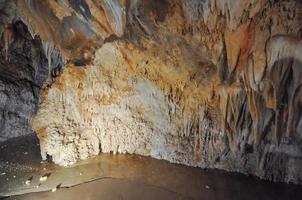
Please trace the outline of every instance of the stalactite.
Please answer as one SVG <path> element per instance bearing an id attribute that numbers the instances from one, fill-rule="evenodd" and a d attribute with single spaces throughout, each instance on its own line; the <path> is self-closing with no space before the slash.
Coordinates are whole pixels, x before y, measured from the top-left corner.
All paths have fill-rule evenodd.
<path id="1" fill-rule="evenodd" d="M 283 164 L 271 173 L 268 172 L 270 166 L 277 164 L 281 154 L 289 156 L 297 169 L 301 159 L 296 152 L 300 143 L 298 126 L 301 126 L 301 80 L 300 60 L 301 54 L 301 38 L 294 38 L 300 27 L 302 10 L 296 1 L 282 1 L 277 4 L 265 1 L 216 0 L 158 1 L 137 0 L 133 1 L 112 1 L 94 2 L 89 0 L 85 9 L 70 5 L 70 12 L 78 12 L 73 18 L 74 24 L 67 23 L 57 9 L 55 3 L 49 11 L 53 16 L 40 16 L 46 21 L 54 21 L 53 26 L 61 30 L 63 34 L 53 35 L 52 42 L 61 49 L 66 50 L 81 58 L 82 44 L 77 41 L 68 46 L 64 43 L 66 38 L 58 38 L 66 33 L 67 41 L 70 28 L 76 33 L 80 28 L 83 41 L 88 43 L 87 38 L 97 35 L 107 39 L 101 41 L 95 54 L 93 48 L 88 52 L 95 57 L 82 67 L 69 66 L 57 77 L 52 86 L 48 88 L 49 92 L 65 94 L 61 102 L 46 96 L 36 117 L 38 122 L 35 128 L 37 132 L 46 126 L 59 127 L 56 131 L 46 131 L 57 136 L 47 136 L 44 147 L 47 154 L 53 154 L 55 163 L 66 165 L 94 155 L 94 140 L 100 143 L 104 152 L 121 152 L 138 153 L 185 164 L 204 167 L 214 167 L 254 174 L 269 179 L 271 174 L 276 174 L 282 167 L 287 170 L 287 174 L 278 179 L 287 181 L 294 177 L 297 183 L 302 172 L 293 171 L 288 163 Z M 72 138 L 77 140 L 76 144 L 57 147 L 67 150 L 61 158 L 56 157 L 58 153 L 49 147 L 58 140 L 57 134 L 66 136 L 66 142 Z M 52 47 L 45 42 L 44 49 L 49 61 L 49 69 L 54 63 Z M 282 8 L 281 4 L 289 5 L 296 14 L 287 20 L 289 11 Z M 47 117 L 56 103 L 60 105 L 53 117 Z M 82 27 L 81 20 L 92 21 L 84 24 L 89 28 Z M 48 23 L 43 23 L 47 30 L 52 30 Z M 285 136 L 290 136 L 292 140 L 286 140 Z M 166 10 L 163 2 L 167 2 Z"/>
<path id="2" fill-rule="evenodd" d="M 120 2 L 116 0 L 105 0 L 104 2 L 106 6 L 111 12 L 113 16 L 114 20 L 113 21 L 115 25 L 115 30 L 117 34 L 118 37 L 121 37 L 123 34 L 124 30 L 123 23 L 123 17 L 124 13 L 120 5 Z"/>
<path id="3" fill-rule="evenodd" d="M 47 58 L 48 62 L 48 75 L 49 79 L 51 77 L 52 61 L 52 54 L 54 50 L 54 47 L 52 43 L 45 41 L 42 43 L 43 45 L 44 52 Z"/>
<path id="4" fill-rule="evenodd" d="M 10 25 L 5 25 L 5 27 L 2 35 L 4 42 L 5 59 L 8 60 L 9 58 L 9 48 L 14 39 L 14 31 L 12 25 L 8 24 Z"/>

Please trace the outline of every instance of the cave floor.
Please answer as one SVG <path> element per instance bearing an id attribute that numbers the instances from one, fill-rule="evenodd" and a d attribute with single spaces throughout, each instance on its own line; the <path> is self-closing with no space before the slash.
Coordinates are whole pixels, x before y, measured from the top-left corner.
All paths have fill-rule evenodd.
<path id="1" fill-rule="evenodd" d="M 234 173 L 229 173 L 218 170 L 207 170 L 179 165 L 169 163 L 165 161 L 134 155 L 121 155 L 103 154 L 88 160 L 67 168 L 57 166 L 49 162 L 45 161 L 41 162 L 38 140 L 35 136 L 26 136 L 0 143 L 0 197 L 8 199 L 62 199 L 67 200 L 88 199 L 92 200 L 101 199 L 187 199 L 227 200 L 242 199 L 250 200 L 259 199 L 268 200 L 272 199 L 276 200 L 281 199 L 302 199 L 302 186 L 287 184 L 277 184 Z"/>

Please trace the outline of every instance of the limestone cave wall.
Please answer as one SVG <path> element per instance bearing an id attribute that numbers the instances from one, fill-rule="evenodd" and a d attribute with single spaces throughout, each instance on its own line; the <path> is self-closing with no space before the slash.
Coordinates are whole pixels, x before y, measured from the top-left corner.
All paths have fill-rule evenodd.
<path id="1" fill-rule="evenodd" d="M 37 111 L 39 102 L 39 93 L 48 76 L 58 65 L 62 65 L 63 60 L 59 52 L 55 50 L 47 58 L 43 47 L 43 43 L 38 36 L 34 37 L 29 32 L 28 28 L 18 16 L 15 3 L 12 1 L 0 1 L 0 142 L 10 138 L 28 134 L 33 134 L 31 123 L 31 116 Z M 52 64 L 48 65 L 48 60 L 53 60 Z"/>
<path id="2" fill-rule="evenodd" d="M 301 118 L 302 42 L 302 2 L 297 0 L 280 1 L 276 0 L 122 0 L 51 0 L 45 1 L 28 0 L 15 2 L 17 16 L 26 24 L 32 36 L 41 38 L 46 60 L 56 48 L 66 61 L 66 65 L 50 82 L 46 81 L 39 94 L 40 102 L 38 111 L 32 118 L 31 128 L 37 133 L 40 140 L 42 158 L 50 156 L 55 163 L 62 165 L 68 165 L 102 152 L 125 153 L 134 153 L 171 161 L 171 162 L 206 168 L 215 168 L 255 175 L 268 180 L 301 183 L 302 173 L 302 122 Z"/>

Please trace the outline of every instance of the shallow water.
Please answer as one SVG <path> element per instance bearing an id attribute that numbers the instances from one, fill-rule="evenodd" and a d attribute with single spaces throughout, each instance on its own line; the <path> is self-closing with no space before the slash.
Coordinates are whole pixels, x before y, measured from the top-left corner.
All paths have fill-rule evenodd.
<path id="1" fill-rule="evenodd" d="M 66 168 L 60 167 L 48 162 L 41 162 L 38 143 L 37 139 L 33 136 L 29 136 L 15 139 L 0 144 L 0 178 L 0 196 L 12 196 L 7 199 L 92 199 L 198 199 L 217 200 L 221 199 L 225 200 L 232 199 L 261 199 L 265 200 L 276 199 L 302 199 L 302 186 L 283 184 L 276 184 L 260 180 L 256 178 L 217 170 L 207 170 L 168 163 L 168 162 L 140 156 L 132 155 L 122 155 L 102 154 L 86 161 L 81 162 L 71 167 Z M 49 175 L 46 181 L 42 182 L 38 179 L 45 174 Z M 26 185 L 25 181 L 31 179 L 30 184 Z"/>

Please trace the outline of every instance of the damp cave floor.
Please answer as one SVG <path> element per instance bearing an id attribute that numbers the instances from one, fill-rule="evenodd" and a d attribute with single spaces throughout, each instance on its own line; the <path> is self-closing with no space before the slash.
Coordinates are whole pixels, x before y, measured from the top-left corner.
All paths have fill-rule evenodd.
<path id="1" fill-rule="evenodd" d="M 0 143 L 0 198 L 11 200 L 44 200 L 53 199 L 75 200 L 82 199 L 97 200 L 101 199 L 110 200 L 135 200 L 142 199 L 147 200 L 155 199 L 159 200 L 164 199 L 171 199 L 230 200 L 287 200 L 302 199 L 302 186 L 289 184 L 275 183 L 260 180 L 254 177 L 249 177 L 239 174 L 226 172 L 219 170 L 208 170 L 168 163 L 170 162 L 134 155 L 123 155 L 101 154 L 93 158 L 78 163 L 70 167 L 61 167 L 47 161 L 41 161 L 38 139 L 33 135 L 11 139 Z M 40 178 L 46 174 L 47 179 L 41 182 Z"/>

